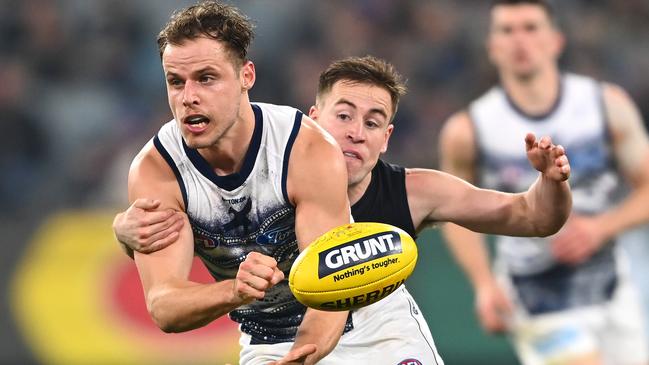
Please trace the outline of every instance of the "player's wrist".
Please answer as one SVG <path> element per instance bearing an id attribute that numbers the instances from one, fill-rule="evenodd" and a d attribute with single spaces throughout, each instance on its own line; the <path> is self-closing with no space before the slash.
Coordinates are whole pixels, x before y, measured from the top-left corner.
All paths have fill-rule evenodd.
<path id="1" fill-rule="evenodd" d="M 489 275 L 489 277 L 482 277 L 473 281 L 474 292 L 475 291 L 477 295 L 480 295 L 481 293 L 490 292 L 498 285 L 494 278 Z"/>
<path id="2" fill-rule="evenodd" d="M 561 185 L 567 182 L 564 180 L 562 180 L 552 177 L 550 171 L 541 171 L 541 177 L 542 183 L 547 184 Z"/>
<path id="3" fill-rule="evenodd" d="M 601 243 L 600 245 L 603 245 L 607 242 L 611 241 L 621 230 L 616 228 L 614 225 L 615 220 L 607 214 L 598 215 L 592 218 L 594 224 L 592 225 L 596 232 L 592 232 Z"/>
<path id="4" fill-rule="evenodd" d="M 236 308 L 240 306 L 248 303 L 252 301 L 253 299 L 247 297 L 240 294 L 237 290 L 237 286 L 236 281 L 238 279 L 229 279 L 220 283 L 227 286 L 228 288 L 224 297 L 224 301 L 229 307 Z"/>

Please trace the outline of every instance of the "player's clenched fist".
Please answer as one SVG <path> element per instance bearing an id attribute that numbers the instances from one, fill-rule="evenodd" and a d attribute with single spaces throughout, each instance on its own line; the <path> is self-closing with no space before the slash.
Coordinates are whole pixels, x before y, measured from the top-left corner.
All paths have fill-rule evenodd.
<path id="1" fill-rule="evenodd" d="M 245 303 L 250 302 L 255 299 L 263 299 L 266 291 L 284 279 L 284 274 L 277 266 L 276 260 L 269 256 L 256 252 L 250 252 L 245 259 L 240 265 L 234 283 L 234 295 Z"/>
<path id="2" fill-rule="evenodd" d="M 534 134 L 528 133 L 525 139 L 527 156 L 530 163 L 534 168 L 542 173 L 546 176 L 556 181 L 564 181 L 568 179 L 570 175 L 570 164 L 564 148 L 560 145 L 554 145 L 550 137 L 544 137 L 537 141 Z"/>

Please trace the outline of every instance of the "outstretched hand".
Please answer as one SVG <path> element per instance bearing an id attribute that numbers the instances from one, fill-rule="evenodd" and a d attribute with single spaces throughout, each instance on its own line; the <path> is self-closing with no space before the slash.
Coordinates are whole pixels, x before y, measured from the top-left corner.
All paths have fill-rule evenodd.
<path id="1" fill-rule="evenodd" d="M 570 175 L 570 164 L 564 148 L 560 145 L 554 145 L 550 137 L 546 136 L 537 141 L 534 134 L 528 133 L 525 138 L 527 157 L 533 167 L 547 177 L 558 182 L 567 180 Z"/>
<path id="2" fill-rule="evenodd" d="M 293 349 L 286 355 L 280 361 L 273 362 L 268 365 L 296 365 L 307 364 L 307 360 L 308 356 L 314 354 L 317 350 L 317 346 L 314 344 L 307 344 L 294 349 Z"/>

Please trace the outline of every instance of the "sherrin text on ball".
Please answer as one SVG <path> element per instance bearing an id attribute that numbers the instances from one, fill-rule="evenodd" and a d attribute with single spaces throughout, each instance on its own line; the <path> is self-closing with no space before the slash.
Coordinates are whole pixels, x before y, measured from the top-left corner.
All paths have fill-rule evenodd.
<path id="1" fill-rule="evenodd" d="M 417 247 L 412 237 L 403 230 L 388 224 L 362 222 L 347 224 L 333 229 L 321 236 L 302 252 L 292 266 L 289 277 L 289 285 L 296 298 L 305 305 L 319 310 L 338 311 L 359 308 L 376 302 L 386 297 L 402 285 L 414 269 L 417 258 Z"/>

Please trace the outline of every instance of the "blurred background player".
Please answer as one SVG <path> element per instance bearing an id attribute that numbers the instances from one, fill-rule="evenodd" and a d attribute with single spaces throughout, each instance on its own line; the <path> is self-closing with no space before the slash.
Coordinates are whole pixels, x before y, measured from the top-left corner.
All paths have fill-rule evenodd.
<path id="1" fill-rule="evenodd" d="M 309 115 L 334 137 L 341 147 L 346 162 L 348 177 L 348 193 L 355 221 L 384 222 L 400 227 L 414 237 L 424 228 L 437 222 L 451 221 L 481 232 L 523 235 L 547 235 L 557 231 L 563 223 L 562 215 L 568 213 L 571 199 L 567 183 L 570 167 L 561 147 L 552 145 L 548 137 L 536 142 L 531 134 L 525 138 L 528 162 L 542 173 L 525 194 L 505 194 L 489 190 L 478 189 L 448 174 L 433 170 L 421 169 L 408 169 L 381 161 L 379 156 L 387 150 L 389 139 L 394 129 L 392 122 L 398 106 L 399 97 L 406 91 L 400 76 L 388 62 L 367 56 L 362 58 L 349 58 L 332 63 L 320 76 L 315 105 L 310 108 Z M 381 363 L 398 363 L 407 359 L 425 364 L 441 362 L 426 322 L 410 294 L 403 286 L 394 294 L 376 304 L 353 312 L 354 326 L 364 331 L 353 330 L 344 335 L 330 356 L 350 364 L 369 360 Z M 132 248 L 148 252 L 162 248 L 173 242 L 167 237 L 175 237 L 175 218 L 153 210 L 158 206 L 147 206 L 148 200 L 135 201 L 127 211 L 116 216 L 114 227 L 120 241 Z"/>
<path id="2" fill-rule="evenodd" d="M 649 221 L 649 145 L 640 115 L 630 98 L 620 87 L 571 73 L 562 73 L 556 64 L 565 42 L 555 22 L 552 8 L 547 1 L 494 1 L 487 47 L 490 60 L 498 68 L 500 83 L 470 105 L 469 109 L 450 117 L 441 135 L 441 163 L 444 170 L 482 187 L 514 192 L 523 190 L 537 175 L 528 166 L 516 143 L 527 130 L 552 136 L 554 141 L 564 146 L 571 159 L 574 204 L 571 217 L 559 233 L 546 239 L 511 237 L 497 237 L 497 272 L 500 282 L 492 277 L 481 236 L 455 225 L 446 225 L 444 231 L 458 261 L 465 270 L 475 289 L 477 313 L 484 328 L 492 332 L 511 330 L 517 353 L 524 364 L 602 364 L 639 365 L 647 363 L 647 342 L 638 295 L 629 279 L 626 263 L 616 243 L 618 235 L 628 229 Z M 623 198 L 625 181 L 629 183 L 631 191 Z"/>

